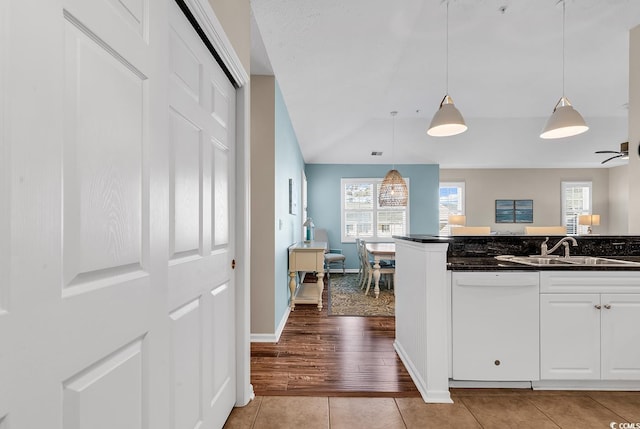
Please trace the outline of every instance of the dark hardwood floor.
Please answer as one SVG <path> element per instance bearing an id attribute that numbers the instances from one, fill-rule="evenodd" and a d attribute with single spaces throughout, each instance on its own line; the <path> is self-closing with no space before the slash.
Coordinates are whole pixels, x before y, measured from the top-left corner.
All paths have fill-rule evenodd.
<path id="1" fill-rule="evenodd" d="M 325 287 L 322 311 L 318 311 L 315 305 L 298 305 L 290 316 L 278 343 L 251 343 L 251 379 L 256 395 L 291 395 L 372 396 L 405 397 L 420 395 L 393 348 L 395 333 L 395 319 L 391 317 L 369 317 L 327 316 L 327 292 Z"/>

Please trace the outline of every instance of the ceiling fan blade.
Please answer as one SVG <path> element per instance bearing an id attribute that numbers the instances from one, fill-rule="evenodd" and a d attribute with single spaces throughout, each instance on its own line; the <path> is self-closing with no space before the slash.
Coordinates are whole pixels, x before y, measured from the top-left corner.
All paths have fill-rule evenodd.
<path id="1" fill-rule="evenodd" d="M 625 156 L 622 154 L 618 154 L 618 155 L 611 157 L 601 162 L 601 164 L 605 164 L 605 163 L 614 159 L 619 158 Z"/>
<path id="2" fill-rule="evenodd" d="M 610 151 L 598 151 L 594 152 L 597 154 L 608 153 L 615 154 L 619 154 L 622 152 L 616 151 L 612 151 L 608 150 Z"/>

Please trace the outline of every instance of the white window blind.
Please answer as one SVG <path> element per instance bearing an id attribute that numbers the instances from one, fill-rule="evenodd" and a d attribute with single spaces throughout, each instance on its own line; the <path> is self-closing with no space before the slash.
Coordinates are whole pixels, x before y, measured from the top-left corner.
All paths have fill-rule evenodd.
<path id="1" fill-rule="evenodd" d="M 588 181 L 582 182 L 562 182 L 562 223 L 567 229 L 567 234 L 582 234 L 587 232 L 587 226 L 582 225 L 578 225 L 578 217 L 582 214 L 590 214 L 592 210 L 592 182 Z"/>
<path id="2" fill-rule="evenodd" d="M 405 235 L 409 233 L 409 201 L 406 207 L 379 207 L 378 202 L 378 194 L 382 179 L 377 178 L 361 179 L 343 178 L 341 182 L 341 220 L 342 242 L 354 242 L 356 237 L 370 241 L 391 241 L 392 235 Z M 405 178 L 406 183 L 409 189 L 409 179 Z"/>
<path id="3" fill-rule="evenodd" d="M 448 222 L 449 215 L 465 215 L 465 207 L 464 203 L 465 197 L 465 182 L 440 182 L 439 189 L 439 235 L 450 235 L 450 226 Z"/>

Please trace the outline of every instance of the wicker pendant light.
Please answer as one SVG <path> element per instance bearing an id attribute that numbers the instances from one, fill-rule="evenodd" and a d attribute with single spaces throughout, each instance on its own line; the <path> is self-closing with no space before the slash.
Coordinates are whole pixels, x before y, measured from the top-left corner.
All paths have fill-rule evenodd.
<path id="1" fill-rule="evenodd" d="M 404 207 L 407 205 L 408 197 L 408 191 L 405 180 L 402 177 L 398 170 L 395 169 L 395 163 L 392 168 L 385 176 L 381 185 L 378 200 L 379 206 L 384 207 Z M 394 161 L 395 129 L 395 117 L 398 112 L 394 111 L 391 114 L 393 119 L 392 140 L 392 161 Z"/>

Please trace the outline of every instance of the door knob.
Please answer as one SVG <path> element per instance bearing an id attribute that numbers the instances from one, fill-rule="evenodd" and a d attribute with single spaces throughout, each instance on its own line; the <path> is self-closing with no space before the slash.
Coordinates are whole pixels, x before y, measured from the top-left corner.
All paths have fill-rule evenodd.
<path id="1" fill-rule="evenodd" d="M 611 305 L 610 304 L 606 304 L 604 305 L 605 309 L 611 309 Z"/>
<path id="2" fill-rule="evenodd" d="M 601 305 L 598 304 L 594 306 L 596 309 L 600 310 L 602 308 Z"/>

